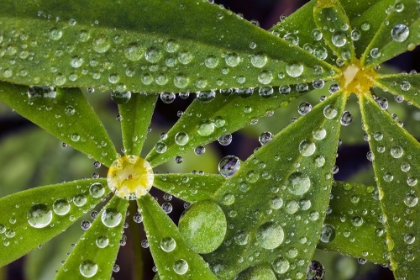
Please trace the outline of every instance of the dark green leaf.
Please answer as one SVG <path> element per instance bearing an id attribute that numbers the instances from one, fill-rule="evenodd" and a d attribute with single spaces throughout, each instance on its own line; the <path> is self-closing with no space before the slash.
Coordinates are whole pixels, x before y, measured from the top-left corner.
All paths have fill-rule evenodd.
<path id="1" fill-rule="evenodd" d="M 84 279 L 88 278 L 101 279 L 110 279 L 120 245 L 126 213 L 128 206 L 128 201 L 114 196 L 103 208 L 90 227 L 79 241 L 65 263 L 60 269 L 55 279 Z"/>
<path id="2" fill-rule="evenodd" d="M 99 87 L 103 89 L 129 90 L 138 92 L 189 91 L 193 92 L 218 88 L 237 87 L 238 83 L 245 88 L 268 84 L 274 85 L 293 84 L 298 80 L 307 81 L 331 76 L 329 65 L 246 21 L 229 11 L 207 1 L 184 0 L 172 1 L 145 1 L 127 0 L 123 2 L 108 0 L 97 2 L 88 2 L 80 0 L 58 3 L 53 0 L 41 0 L 34 2 L 18 0 L 3 3 L 0 13 L 2 32 L 0 64 L 8 66 L 2 70 L 1 80 L 19 84 L 54 85 L 62 87 Z M 279 78 L 278 73 L 286 73 L 286 65 L 300 63 L 305 69 L 299 78 L 287 76 L 283 79 Z M 318 75 L 312 70 L 316 65 L 325 68 L 324 74 Z M 16 63 L 9 63 L 11 59 Z"/>
<path id="3" fill-rule="evenodd" d="M 121 122 L 124 147 L 127 155 L 140 155 L 140 153 L 147 135 L 148 130 L 154 110 L 156 102 L 156 96 L 149 95 L 149 96 L 137 93 L 132 93 L 131 97 L 127 103 L 121 104 L 118 106 L 120 114 L 122 118 L 122 124 Z"/>
<path id="4" fill-rule="evenodd" d="M 300 118 L 281 132 L 269 143 L 262 147 L 243 163 L 238 172 L 219 189 L 214 196 L 215 200 L 220 202 L 228 220 L 228 228 L 224 243 L 214 253 L 204 256 L 220 279 L 231 279 L 242 271 L 251 267 L 257 270 L 262 265 L 270 264 L 278 277 L 295 279 L 304 276 L 319 238 L 330 196 L 332 173 L 334 167 L 340 127 L 340 117 L 343 112 L 347 97 L 340 92 L 331 96 L 325 101 L 317 105 L 311 112 Z"/>
<path id="5" fill-rule="evenodd" d="M 224 183 L 225 179 L 220 175 L 214 175 L 206 174 L 202 175 L 194 174 L 155 174 L 154 181 L 154 186 L 159 189 L 163 191 L 171 194 L 185 201 L 190 202 L 195 202 L 210 199 L 219 187 Z"/>
<path id="6" fill-rule="evenodd" d="M 106 131 L 92 109 L 79 89 L 54 89 L 47 87 L 30 87 L 13 85 L 8 83 L 0 82 L 0 100 L 4 102 L 18 113 L 66 143 L 99 161 L 109 166 L 116 159 L 116 151 Z"/>
<path id="7" fill-rule="evenodd" d="M 385 91 L 388 91 L 395 95 L 402 97 L 404 97 L 399 100 L 405 100 L 413 104 L 418 107 L 420 107 L 420 74 L 393 74 L 389 75 L 379 75 L 375 81 L 376 85 Z"/>
<path id="8" fill-rule="evenodd" d="M 420 237 L 419 230 L 420 218 L 417 212 L 420 192 L 418 181 L 420 154 L 420 145 L 410 134 L 398 125 L 386 111 L 382 110 L 370 96 L 360 96 L 360 103 L 365 130 L 370 137 L 369 144 L 374 157 L 373 165 L 378 186 L 378 195 L 383 214 L 379 217 L 384 223 L 387 233 L 386 237 L 389 254 L 390 267 L 394 272 L 397 279 L 417 279 L 420 261 L 417 257 L 419 253 L 417 244 Z"/>
<path id="9" fill-rule="evenodd" d="M 142 215 L 145 228 L 149 243 L 150 249 L 162 280 L 169 279 L 217 279 L 212 273 L 207 265 L 200 256 L 187 247 L 178 230 L 171 220 L 163 211 L 153 197 L 148 194 L 138 199 L 138 205 Z"/>
<path id="10" fill-rule="evenodd" d="M 325 221 L 326 229 L 332 229 L 331 234 L 332 238 L 328 238 L 327 234 L 321 235 L 321 239 L 317 246 L 318 248 L 337 252 L 359 258 L 363 258 L 373 262 L 385 264 L 389 261 L 386 259 L 387 253 L 385 226 L 378 220 L 381 215 L 380 203 L 377 200 L 377 193 L 374 187 L 347 183 L 335 182 L 332 188 L 332 194 L 330 202 L 330 212 L 326 217 Z"/>
<path id="11" fill-rule="evenodd" d="M 72 224 L 76 219 L 84 214 L 91 206 L 96 204 L 100 201 L 101 197 L 96 198 L 90 195 L 90 186 L 95 183 L 102 184 L 103 191 L 107 193 L 108 189 L 104 186 L 107 180 L 101 179 L 90 179 L 36 188 L 4 197 L 0 199 L 0 208 L 10 210 L 0 212 L 0 230 L 3 241 L 1 244 L 0 257 L 0 267 L 26 254 L 33 249 L 41 245 L 60 233 Z M 62 207 L 60 208 L 54 207 L 54 204 Z M 65 214 L 67 208 L 69 206 L 69 212 Z M 56 213 L 64 214 L 61 216 Z"/>

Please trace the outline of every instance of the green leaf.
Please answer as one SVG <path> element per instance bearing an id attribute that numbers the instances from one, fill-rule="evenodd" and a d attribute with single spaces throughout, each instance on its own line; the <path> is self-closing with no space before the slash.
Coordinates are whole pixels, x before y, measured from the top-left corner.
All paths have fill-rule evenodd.
<path id="1" fill-rule="evenodd" d="M 318 28 L 322 33 L 323 37 L 327 44 L 337 57 L 341 58 L 348 63 L 355 59 L 355 55 L 353 43 L 351 36 L 352 29 L 350 26 L 350 22 L 344 10 L 339 1 L 323 0 L 319 0 L 317 5 L 314 8 L 314 13 L 313 17 Z"/>
<path id="2" fill-rule="evenodd" d="M 379 64 L 409 50 L 413 50 L 420 42 L 420 38 L 417 34 L 420 29 L 420 12 L 419 8 L 420 4 L 415 0 L 401 0 L 383 12 L 387 12 L 388 14 L 385 20 L 381 24 L 377 32 L 372 40 L 367 47 L 361 58 L 362 62 L 367 66 L 371 66 Z"/>
<path id="3" fill-rule="evenodd" d="M 378 220 L 381 214 L 381 210 L 378 200 L 374 196 L 378 195 L 374 187 L 348 183 L 334 182 L 332 189 L 332 194 L 330 202 L 330 211 L 327 215 L 325 221 L 325 234 L 321 234 L 321 238 L 317 248 L 337 252 L 359 258 L 364 258 L 370 261 L 383 264 L 388 263 L 387 256 L 386 236 L 384 225 Z"/>
<path id="4" fill-rule="evenodd" d="M 4 102 L 18 113 L 64 142 L 78 150 L 109 166 L 116 159 L 116 151 L 106 131 L 92 109 L 79 89 L 54 89 L 47 87 L 30 87 L 13 85 L 8 83 L 0 82 L 0 100 Z"/>
<path id="5" fill-rule="evenodd" d="M 329 65 L 259 28 L 218 5 L 211 4 L 206 1 L 185 0 L 171 1 L 145 1 L 127 0 L 123 2 L 108 0 L 93 3 L 80 0 L 58 4 L 53 0 L 41 0 L 29 3 L 23 0 L 4 2 L 0 13 L 0 20 L 2 24 L 2 34 L 0 64 L 8 66 L 2 72 L 0 79 L 17 84 L 55 85 L 62 87 L 99 87 L 103 89 L 115 89 L 119 91 L 152 92 L 170 92 L 189 91 L 193 92 L 218 88 L 237 87 L 239 78 L 242 87 L 247 88 L 267 84 L 276 85 L 293 84 L 300 80 L 307 81 L 331 76 Z M 286 73 L 286 65 L 300 62 L 305 69 L 299 78 L 287 76 L 283 79 L 279 78 L 278 73 Z M 320 76 L 313 72 L 314 66 L 322 66 L 326 71 Z M 55 69 L 47 72 L 43 69 Z M 9 63 L 12 58 L 16 63 Z M 50 20 L 51 16 L 58 20 Z M 234 75 L 226 75 L 232 71 Z"/>
<path id="6" fill-rule="evenodd" d="M 203 174 L 205 175 L 191 174 L 155 174 L 153 185 L 157 188 L 163 191 L 171 194 L 185 201 L 193 203 L 194 202 L 210 199 L 219 187 L 224 183 L 225 179 L 221 175 Z"/>
<path id="7" fill-rule="evenodd" d="M 273 90 L 272 96 L 267 98 L 263 98 L 254 92 L 250 97 L 243 98 L 235 94 L 225 96 L 221 94 L 217 94 L 214 100 L 209 103 L 203 102 L 197 99 L 187 108 L 183 115 L 167 134 L 167 138 L 158 142 L 153 150 L 146 157 L 147 161 L 154 167 L 189 150 L 193 149 L 200 145 L 204 145 L 217 139 L 221 136 L 235 131 L 249 124 L 253 121 L 280 107 L 284 107 L 294 100 L 304 94 L 293 90 L 288 94 L 280 94 L 278 90 L 266 87 L 267 90 Z M 183 145 L 176 144 L 176 138 L 187 133 L 188 139 L 183 141 L 177 141 Z M 284 88 L 290 90 L 288 86 Z"/>
<path id="8" fill-rule="evenodd" d="M 382 110 L 371 97 L 360 96 L 360 103 L 365 129 L 370 138 L 369 142 L 370 148 L 374 156 L 373 166 L 377 180 L 380 202 L 383 214 L 381 218 L 386 228 L 387 236 L 387 244 L 390 255 L 390 267 L 394 272 L 397 279 L 417 279 L 420 260 L 416 257 L 419 253 L 417 243 L 420 238 L 419 230 L 420 218 L 417 213 L 420 190 L 417 182 L 420 169 L 418 164 L 420 160 L 420 145 L 410 134 L 398 125 L 386 111 Z"/>
<path id="9" fill-rule="evenodd" d="M 122 104 L 118 104 L 119 112 L 122 118 L 121 126 L 122 128 L 123 143 L 127 155 L 140 155 L 151 121 L 157 99 L 155 95 L 145 95 L 138 93 L 132 93 L 131 97 L 127 103 Z"/>
<path id="10" fill-rule="evenodd" d="M 187 247 L 178 230 L 169 217 L 164 213 L 159 205 L 153 197 L 148 194 L 137 200 L 139 209 L 143 217 L 143 221 L 152 255 L 162 280 L 169 279 L 217 279 L 212 273 L 207 265 L 200 256 Z"/>
<path id="11" fill-rule="evenodd" d="M 347 96 L 339 92 L 319 104 L 309 113 L 302 117 L 279 133 L 272 141 L 262 147 L 243 163 L 237 173 L 227 181 L 214 195 L 214 199 L 221 203 L 228 220 L 228 228 L 224 243 L 214 253 L 204 256 L 220 279 L 232 279 L 242 271 L 252 266 L 256 269 L 261 265 L 270 264 L 279 278 L 299 278 L 305 274 L 319 238 L 330 196 L 332 172 L 335 162 L 340 126 L 340 117 L 343 112 Z"/>
<path id="12" fill-rule="evenodd" d="M 96 204 L 100 201 L 101 197 L 96 198 L 89 194 L 91 185 L 97 183 L 105 185 L 107 180 L 101 179 L 89 179 L 35 188 L 4 197 L 0 199 L 0 208 L 10 210 L 0 212 L 0 230 L 3 241 L 1 244 L 0 257 L 0 266 L 7 264 L 26 254 L 33 249 L 41 245 L 60 233 L 72 224 L 76 219 L 84 214 L 89 209 L 91 204 Z M 108 188 L 102 187 L 102 191 L 106 192 Z M 31 213 L 39 216 L 30 216 Z M 68 206 L 70 211 L 66 214 Z M 61 207 L 54 207 L 54 204 Z"/>
<path id="13" fill-rule="evenodd" d="M 75 248 L 64 264 L 60 269 L 55 279 L 84 279 L 94 277 L 94 279 L 110 279 L 113 271 L 113 267 L 120 247 L 120 241 L 124 230 L 123 228 L 128 205 L 128 200 L 121 199 L 115 195 L 103 208 L 88 230 L 84 234 L 77 244 Z"/>
<path id="14" fill-rule="evenodd" d="M 405 100 L 413 104 L 418 107 L 420 107 L 420 74 L 393 74 L 389 75 L 381 75 L 376 78 L 375 83 L 376 85 L 385 91 L 388 91 L 397 96 L 401 96 Z"/>

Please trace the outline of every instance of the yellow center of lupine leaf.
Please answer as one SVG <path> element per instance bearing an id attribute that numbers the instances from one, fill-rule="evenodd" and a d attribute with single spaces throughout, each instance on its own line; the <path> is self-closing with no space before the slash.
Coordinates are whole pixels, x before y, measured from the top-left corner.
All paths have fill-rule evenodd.
<path id="1" fill-rule="evenodd" d="M 134 200 L 148 193 L 153 184 L 154 178 L 154 174 L 151 166 L 147 161 L 140 157 L 132 155 L 124 156 L 114 161 L 108 171 L 107 180 L 109 188 L 119 197 L 130 200 Z"/>
<path id="2" fill-rule="evenodd" d="M 357 95 L 364 94 L 368 94 L 370 89 L 374 84 L 375 79 L 377 75 L 373 68 L 364 68 L 357 59 L 351 64 L 345 67 L 340 78 L 340 84 L 342 89 L 349 93 L 353 93 Z"/>

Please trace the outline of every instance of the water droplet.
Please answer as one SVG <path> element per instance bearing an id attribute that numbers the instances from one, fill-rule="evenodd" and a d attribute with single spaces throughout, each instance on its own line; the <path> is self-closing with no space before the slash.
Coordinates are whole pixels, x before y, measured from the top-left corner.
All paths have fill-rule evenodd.
<path id="1" fill-rule="evenodd" d="M 282 274 L 286 273 L 289 269 L 290 268 L 290 264 L 288 260 L 283 258 L 279 258 L 275 260 L 274 260 L 273 264 L 273 268 L 276 273 Z"/>
<path id="2" fill-rule="evenodd" d="M 62 37 L 63 33 L 62 31 L 56 28 L 52 28 L 49 33 L 49 37 L 53 40 L 58 40 Z"/>
<path id="3" fill-rule="evenodd" d="M 231 67 L 235 67 L 240 63 L 241 59 L 238 55 L 239 54 L 233 53 L 228 53 L 227 55 L 226 53 L 225 60 L 226 64 Z"/>
<path id="4" fill-rule="evenodd" d="M 232 140 L 232 135 L 230 134 L 227 134 L 220 136 L 218 139 L 219 144 L 223 146 L 229 146 L 227 145 L 231 144 Z"/>
<path id="5" fill-rule="evenodd" d="M 274 249 L 281 245 L 283 241 L 284 237 L 284 232 L 281 226 L 276 224 L 272 222 L 267 222 L 259 227 L 256 234 L 256 238 L 258 243 L 262 248 L 269 249 Z"/>
<path id="6" fill-rule="evenodd" d="M 312 132 L 312 136 L 313 134 L 314 139 L 319 140 L 321 140 L 325 138 L 327 133 L 326 134 L 326 130 L 322 127 L 317 127 L 319 128 L 315 128 Z"/>
<path id="7" fill-rule="evenodd" d="M 188 270 L 189 266 L 188 267 L 188 262 L 182 259 L 175 261 L 173 265 L 173 269 L 177 274 L 181 275 L 185 274 Z"/>
<path id="8" fill-rule="evenodd" d="M 208 136 L 212 134 L 214 132 L 215 126 L 213 122 L 205 122 L 201 124 L 200 124 L 197 131 L 199 135 L 204 136 Z"/>
<path id="9" fill-rule="evenodd" d="M 166 104 L 170 104 L 174 102 L 176 98 L 176 95 L 173 93 L 167 92 L 163 92 L 160 94 L 160 98 L 162 102 Z"/>
<path id="10" fill-rule="evenodd" d="M 413 244 L 415 241 L 416 237 L 412 234 L 407 233 L 405 234 L 404 235 L 404 242 L 408 244 Z"/>
<path id="11" fill-rule="evenodd" d="M 403 148 L 400 146 L 395 146 L 390 149 L 390 153 L 393 158 L 401 158 L 403 156 L 404 152 Z"/>
<path id="12" fill-rule="evenodd" d="M 101 183 L 94 183 L 90 186 L 89 191 L 93 198 L 99 198 L 103 196 L 105 193 L 105 189 Z"/>
<path id="13" fill-rule="evenodd" d="M 340 122 L 343 126 L 347 126 L 351 124 L 352 120 L 352 116 L 350 112 L 346 111 L 344 111 L 343 115 L 341 117 Z"/>
<path id="14" fill-rule="evenodd" d="M 162 57 L 163 56 L 161 51 L 158 48 L 154 47 L 148 47 L 145 53 L 145 59 L 149 62 L 153 63 L 157 63 Z"/>
<path id="15" fill-rule="evenodd" d="M 51 223 L 52 219 L 52 212 L 50 208 L 47 205 L 43 204 L 34 204 L 29 210 L 27 214 L 28 223 L 33 227 L 36 228 L 44 228 L 48 226 Z"/>
<path id="16" fill-rule="evenodd" d="M 93 48 L 96 52 L 101 53 L 105 53 L 110 47 L 110 42 L 107 36 L 103 34 L 101 34 L 93 40 Z"/>
<path id="17" fill-rule="evenodd" d="M 217 67 L 219 63 L 219 59 L 216 57 L 212 55 L 210 55 L 205 58 L 205 66 L 208 68 L 212 69 Z"/>
<path id="18" fill-rule="evenodd" d="M 111 98 L 115 103 L 120 104 L 124 104 L 128 102 L 131 98 L 131 92 L 129 91 L 124 92 L 112 91 L 111 94 Z"/>
<path id="19" fill-rule="evenodd" d="M 325 243 L 327 243 L 331 242 L 335 239 L 335 235 L 336 235 L 335 229 L 332 225 L 326 224 L 325 223 L 321 231 L 320 240 Z"/>
<path id="20" fill-rule="evenodd" d="M 274 92 L 273 88 L 272 87 L 268 87 L 267 86 L 259 88 L 259 95 L 262 97 L 267 98 L 272 96 Z"/>
<path id="21" fill-rule="evenodd" d="M 358 216 L 354 216 L 356 217 L 353 217 L 351 221 L 354 226 L 359 227 L 362 225 L 363 225 L 364 221 L 362 217 Z"/>
<path id="22" fill-rule="evenodd" d="M 166 252 L 172 252 L 176 247 L 176 241 L 171 237 L 165 237 L 161 239 L 160 245 L 161 249 Z"/>
<path id="23" fill-rule="evenodd" d="M 73 68 L 78 68 L 82 66 L 84 61 L 83 58 L 81 58 L 77 56 L 76 56 L 71 59 L 70 64 Z"/>
<path id="24" fill-rule="evenodd" d="M 261 145 L 264 145 L 270 142 L 273 138 L 273 134 L 270 132 L 263 132 L 259 137 L 259 141 Z"/>
<path id="25" fill-rule="evenodd" d="M 136 43 L 130 43 L 127 47 L 124 54 L 125 54 L 126 58 L 130 60 L 131 61 L 137 61 L 141 59 L 144 54 L 144 51 L 142 47 L 141 47 Z"/>
<path id="26" fill-rule="evenodd" d="M 257 53 L 259 54 L 252 55 L 251 58 L 251 63 L 254 67 L 261 68 L 265 66 L 267 62 L 267 57 L 266 55 L 262 53 Z"/>
<path id="27" fill-rule="evenodd" d="M 337 110 L 330 105 L 328 105 L 324 107 L 323 112 L 324 116 L 328 119 L 332 119 L 336 117 L 338 112 L 337 111 Z"/>
<path id="28" fill-rule="evenodd" d="M 287 65 L 286 68 L 286 73 L 291 77 L 300 77 L 303 72 L 304 68 L 303 64 L 299 63 L 294 63 L 296 64 Z"/>
<path id="29" fill-rule="evenodd" d="M 388 109 L 388 102 L 386 98 L 382 97 L 377 97 L 375 100 L 377 104 L 378 104 L 381 109 L 386 110 Z"/>
<path id="30" fill-rule="evenodd" d="M 234 237 L 235 243 L 242 246 L 247 244 L 249 239 L 249 234 L 246 233 L 242 231 L 238 231 Z"/>
<path id="31" fill-rule="evenodd" d="M 107 208 L 102 212 L 101 219 L 102 223 L 106 226 L 110 228 L 113 228 L 117 226 L 121 223 L 122 217 L 122 215 L 117 209 L 113 208 Z"/>
<path id="32" fill-rule="evenodd" d="M 305 102 L 301 103 L 298 107 L 298 112 L 300 115 L 304 115 L 308 113 L 312 110 L 312 106 L 311 104 L 307 102 Z"/>
<path id="33" fill-rule="evenodd" d="M 323 280 L 325 276 L 325 269 L 323 265 L 319 262 L 315 260 L 312 260 L 308 267 L 308 269 L 306 275 L 306 279 L 309 280 Z"/>
<path id="34" fill-rule="evenodd" d="M 85 260 L 80 264 L 79 269 L 81 275 L 87 278 L 91 278 L 91 277 L 95 276 L 98 270 L 98 265 L 94 262 L 90 260 Z"/>
<path id="35" fill-rule="evenodd" d="M 316 149 L 316 145 L 313 143 L 307 140 L 304 140 L 300 142 L 299 147 L 299 151 L 303 156 L 307 157 L 313 155 Z"/>
<path id="36" fill-rule="evenodd" d="M 211 90 L 207 91 L 201 91 L 197 93 L 197 99 L 203 102 L 207 103 L 213 100 L 216 96 L 216 92 L 214 90 Z"/>
<path id="37" fill-rule="evenodd" d="M 229 155 L 225 157 L 219 162 L 218 167 L 219 172 L 223 177 L 228 178 L 232 177 L 240 168 L 240 160 L 237 156 Z"/>
<path id="38" fill-rule="evenodd" d="M 189 137 L 187 133 L 183 132 L 178 132 L 175 136 L 175 140 L 176 144 L 180 146 L 184 146 L 188 143 L 189 139 Z"/>
<path id="39" fill-rule="evenodd" d="M 262 84 L 268 84 L 272 81 L 273 77 L 272 73 L 271 72 L 267 70 L 263 70 L 258 76 L 258 81 Z"/>
<path id="40" fill-rule="evenodd" d="M 167 149 L 167 145 L 164 143 L 159 141 L 159 142 L 156 143 L 155 148 L 156 152 L 160 154 L 161 154 L 165 153 Z"/>
<path id="41" fill-rule="evenodd" d="M 347 41 L 345 34 L 342 32 L 337 32 L 333 34 L 332 39 L 332 43 L 337 47 L 341 47 L 345 45 Z"/>
<path id="42" fill-rule="evenodd" d="M 81 207 L 85 205 L 87 201 L 87 199 L 85 195 L 83 194 L 79 194 L 77 195 L 73 198 L 73 202 L 76 206 Z"/>
<path id="43" fill-rule="evenodd" d="M 406 25 L 402 24 L 398 24 L 394 26 L 391 31 L 391 36 L 394 41 L 399 42 L 403 42 L 408 38 L 409 34 L 409 29 Z"/>
<path id="44" fill-rule="evenodd" d="M 105 236 L 100 236 L 96 238 L 96 245 L 100 248 L 104 248 L 108 246 L 109 244 L 109 239 Z"/>
<path id="45" fill-rule="evenodd" d="M 413 207 L 417 205 L 418 203 L 418 198 L 416 196 L 409 194 L 404 197 L 404 201 L 405 205 L 409 207 Z"/>
<path id="46" fill-rule="evenodd" d="M 294 172 L 289 176 L 288 181 L 289 184 L 288 191 L 296 195 L 302 195 L 306 193 L 310 188 L 311 183 L 310 179 L 306 174 L 299 172 Z"/>
<path id="47" fill-rule="evenodd" d="M 71 207 L 69 202 L 65 199 L 57 199 L 53 204 L 53 209 L 54 213 L 60 216 L 63 216 L 69 213 Z"/>

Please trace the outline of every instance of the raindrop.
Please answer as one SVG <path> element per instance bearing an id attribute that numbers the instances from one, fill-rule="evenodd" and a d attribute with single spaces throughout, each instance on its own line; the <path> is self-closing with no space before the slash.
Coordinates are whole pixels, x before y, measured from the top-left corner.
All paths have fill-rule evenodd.
<path id="1" fill-rule="evenodd" d="M 303 72 L 304 68 L 303 64 L 299 63 L 294 63 L 296 64 L 291 64 L 286 66 L 286 73 L 291 77 L 300 77 Z"/>
<path id="2" fill-rule="evenodd" d="M 288 181 L 288 186 L 289 184 L 288 190 L 293 194 L 298 195 L 302 195 L 306 193 L 310 188 L 311 183 L 310 179 L 306 174 L 299 172 L 294 172 L 289 176 Z"/>
<path id="3" fill-rule="evenodd" d="M 261 68 L 265 66 L 267 62 L 267 57 L 266 55 L 262 53 L 257 53 L 259 54 L 252 55 L 251 58 L 251 63 L 254 67 Z"/>
<path id="4" fill-rule="evenodd" d="M 352 121 L 352 116 L 350 112 L 346 111 L 345 111 L 341 117 L 340 121 L 343 126 L 349 126 Z"/>
<path id="5" fill-rule="evenodd" d="M 393 158 L 401 158 L 404 153 L 404 151 L 402 147 L 400 146 L 396 146 L 390 149 L 390 153 Z"/>
<path id="6" fill-rule="evenodd" d="M 175 136 L 175 140 L 176 144 L 180 146 L 184 146 L 188 143 L 189 139 L 189 137 L 187 133 L 185 132 L 178 132 Z"/>
<path id="7" fill-rule="evenodd" d="M 160 98 L 162 102 L 166 104 L 170 104 L 174 102 L 176 98 L 176 95 L 173 93 L 167 92 L 163 92 L 160 94 Z"/>
<path id="8" fill-rule="evenodd" d="M 131 96 L 131 92 L 129 91 L 124 92 L 112 91 L 111 94 L 111 98 L 115 103 L 120 104 L 124 104 L 128 102 L 130 100 Z"/>
<path id="9" fill-rule="evenodd" d="M 326 105 L 328 106 L 324 107 L 323 112 L 324 116 L 328 119 L 332 119 L 336 117 L 338 112 L 337 111 L 337 110 L 330 105 Z"/>
<path id="10" fill-rule="evenodd" d="M 286 273 L 289 269 L 290 268 L 290 264 L 288 260 L 283 258 L 279 258 L 275 260 L 274 260 L 273 264 L 273 268 L 276 273 L 282 274 Z"/>
<path id="11" fill-rule="evenodd" d="M 160 245 L 161 249 L 166 252 L 172 252 L 176 247 L 176 241 L 171 237 L 165 237 L 161 239 Z"/>
<path id="12" fill-rule="evenodd" d="M 232 140 L 232 135 L 230 134 L 227 134 L 220 136 L 218 139 L 219 144 L 223 146 L 229 146 L 227 145 L 231 144 Z"/>
<path id="13" fill-rule="evenodd" d="M 267 249 L 274 249 L 281 245 L 283 241 L 284 237 L 284 232 L 281 226 L 276 224 L 272 222 L 267 222 L 259 227 L 256 234 L 256 238 L 258 243 L 262 248 Z"/>
<path id="14" fill-rule="evenodd" d="M 332 39 L 332 43 L 337 47 L 341 47 L 345 45 L 347 41 L 345 34 L 341 32 L 337 32 L 333 34 Z"/>
<path id="15" fill-rule="evenodd" d="M 263 132 L 259 137 L 259 141 L 261 145 L 264 145 L 270 142 L 273 138 L 273 134 L 270 132 Z"/>
<path id="16" fill-rule="evenodd" d="M 320 239 L 322 242 L 327 243 L 332 242 L 334 239 L 336 234 L 335 229 L 332 225 L 326 224 L 325 223 L 321 231 Z"/>
<path id="17" fill-rule="evenodd" d="M 220 174 L 224 177 L 229 178 L 233 176 L 240 168 L 240 159 L 237 157 L 232 155 L 228 155 L 221 160 L 218 165 L 218 170 Z"/>
<path id="18" fill-rule="evenodd" d="M 312 136 L 313 134 L 314 139 L 319 140 L 321 140 L 325 138 L 326 136 L 326 130 L 322 127 L 317 127 L 319 128 L 315 128 L 312 132 Z"/>
<path id="19" fill-rule="evenodd" d="M 181 275 L 185 274 L 188 270 L 189 266 L 188 267 L 188 262 L 182 259 L 175 261 L 173 265 L 173 269 L 177 274 Z"/>
<path id="20" fill-rule="evenodd" d="M 316 149 L 316 145 L 313 143 L 308 141 L 308 140 L 304 140 L 300 142 L 299 147 L 299 151 L 303 156 L 307 157 L 313 155 Z"/>
<path id="21" fill-rule="evenodd" d="M 205 57 L 205 65 L 207 68 L 211 68 L 212 69 L 218 66 L 219 62 L 218 58 L 212 55 Z"/>
<path id="22" fill-rule="evenodd" d="M 71 207 L 69 202 L 65 199 L 57 199 L 53 204 L 53 209 L 54 213 L 60 216 L 63 216 L 69 213 Z"/>
<path id="23" fill-rule="evenodd" d="M 226 53 L 225 60 L 226 64 L 231 67 L 235 67 L 239 64 L 241 59 L 240 58 L 237 53 L 228 53 L 227 55 Z"/>
<path id="24" fill-rule="evenodd" d="M 91 277 L 95 276 L 98 270 L 98 265 L 94 262 L 90 260 L 85 260 L 80 264 L 79 269 L 81 275 L 87 278 L 91 278 Z"/>
<path id="25" fill-rule="evenodd" d="M 94 183 L 90 186 L 89 191 L 93 198 L 99 198 L 103 196 L 105 193 L 105 189 L 101 183 Z"/>
<path id="26" fill-rule="evenodd" d="M 407 38 L 409 34 L 409 29 L 406 25 L 402 24 L 396 24 L 391 30 L 391 36 L 394 41 L 399 42 L 404 42 Z"/>
<path id="27" fill-rule="evenodd" d="M 27 214 L 28 223 L 33 227 L 36 228 L 44 228 L 50 224 L 52 220 L 52 212 L 47 205 L 43 204 L 34 204 L 29 210 Z"/>
<path id="28" fill-rule="evenodd" d="M 207 91 L 201 91 L 197 93 L 197 99 L 203 102 L 207 103 L 213 100 L 216 96 L 216 92 L 214 90 L 211 90 Z"/>
<path id="29" fill-rule="evenodd" d="M 301 103 L 298 107 L 298 112 L 300 115 L 304 115 L 308 113 L 312 110 L 312 106 L 311 104 L 307 102 L 305 102 Z"/>
<path id="30" fill-rule="evenodd" d="M 106 226 L 110 228 L 113 228 L 119 225 L 122 219 L 122 215 L 117 209 L 113 208 L 107 208 L 102 212 L 101 219 L 102 223 Z"/>

